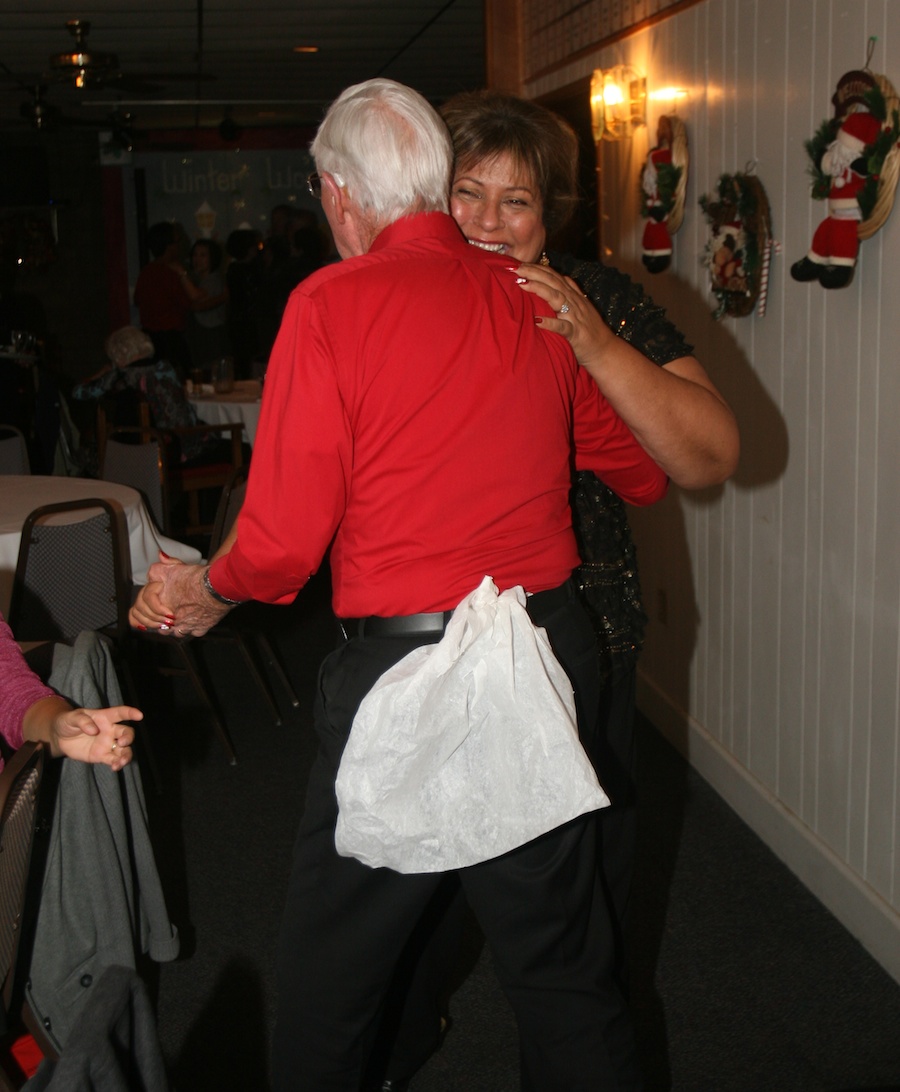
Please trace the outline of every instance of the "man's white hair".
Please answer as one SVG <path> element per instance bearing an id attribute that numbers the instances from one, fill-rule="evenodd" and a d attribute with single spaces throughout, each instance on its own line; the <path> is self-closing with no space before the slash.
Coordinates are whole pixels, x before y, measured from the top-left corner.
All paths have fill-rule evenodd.
<path id="1" fill-rule="evenodd" d="M 407 215 L 424 211 L 447 211 L 453 153 L 449 133 L 441 117 L 419 93 L 406 86 L 384 78 L 377 78 L 349 87 L 332 103 L 310 148 L 319 172 L 328 171 L 362 209 L 383 225 Z"/>

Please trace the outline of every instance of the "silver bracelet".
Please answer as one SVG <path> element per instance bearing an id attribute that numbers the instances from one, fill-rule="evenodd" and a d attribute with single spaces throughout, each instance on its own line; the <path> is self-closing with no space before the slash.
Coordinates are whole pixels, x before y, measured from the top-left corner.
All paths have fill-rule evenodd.
<path id="1" fill-rule="evenodd" d="M 239 605 L 242 601 L 230 599 L 219 593 L 213 586 L 210 579 L 210 567 L 205 567 L 202 579 L 205 588 L 209 595 L 218 602 L 224 605 L 231 606 Z"/>

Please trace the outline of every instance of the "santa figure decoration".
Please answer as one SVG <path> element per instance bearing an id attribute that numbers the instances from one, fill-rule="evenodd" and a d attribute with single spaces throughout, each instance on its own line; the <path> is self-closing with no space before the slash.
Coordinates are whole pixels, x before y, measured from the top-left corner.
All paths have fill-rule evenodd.
<path id="1" fill-rule="evenodd" d="M 832 99 L 835 115 L 822 125 L 814 138 L 806 143 L 813 178 L 812 197 L 828 201 L 828 215 L 816 229 L 808 255 L 791 265 L 791 277 L 800 282 L 818 281 L 823 287 L 831 289 L 846 287 L 851 282 L 858 255 L 859 241 L 875 233 L 887 217 L 893 200 L 898 168 L 896 147 L 900 126 L 898 119 L 896 94 L 888 81 L 866 69 L 847 72 L 839 81 Z"/>
<path id="2" fill-rule="evenodd" d="M 688 154 L 686 130 L 682 121 L 676 116 L 661 116 L 658 123 L 656 148 L 651 149 L 641 175 L 642 201 L 642 213 L 647 219 L 642 238 L 643 263 L 650 273 L 660 273 L 669 266 L 672 253 L 672 236 L 679 228 L 682 222 L 687 178 Z"/>

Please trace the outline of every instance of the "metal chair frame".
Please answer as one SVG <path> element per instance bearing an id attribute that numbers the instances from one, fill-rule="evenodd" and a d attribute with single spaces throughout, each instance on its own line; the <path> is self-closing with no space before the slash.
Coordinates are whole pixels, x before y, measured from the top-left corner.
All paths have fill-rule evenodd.
<path id="1" fill-rule="evenodd" d="M 115 500 L 95 497 L 41 506 L 30 513 L 23 526 L 8 618 L 9 625 L 21 641 L 72 639 L 83 629 L 98 629 L 118 640 L 128 629 L 127 615 L 130 601 L 131 569 L 126 518 L 122 506 Z M 55 589 L 60 595 L 41 589 L 30 567 L 43 542 L 53 553 L 48 564 L 57 579 Z M 89 559 L 77 557 L 71 541 L 73 535 L 81 537 L 87 523 L 103 533 L 98 542 L 108 550 L 91 550 Z M 45 523 L 49 516 L 100 508 L 99 516 L 59 524 Z M 79 571 L 80 564 L 90 564 L 90 570 Z"/>

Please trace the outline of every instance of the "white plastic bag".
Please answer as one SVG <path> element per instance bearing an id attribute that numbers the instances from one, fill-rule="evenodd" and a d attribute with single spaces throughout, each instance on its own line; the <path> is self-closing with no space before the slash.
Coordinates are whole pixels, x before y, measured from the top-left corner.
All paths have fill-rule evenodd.
<path id="1" fill-rule="evenodd" d="M 363 700 L 353 723 L 336 781 L 339 814 L 336 831 L 336 850 L 373 867 L 387 866 L 401 873 L 447 871 L 496 857 L 609 802 L 578 740 L 572 685 L 552 652 L 544 630 L 535 627 L 525 609 L 525 593 L 518 587 L 500 594 L 489 576 L 455 609 L 440 643 L 419 647 L 383 674 Z"/>

